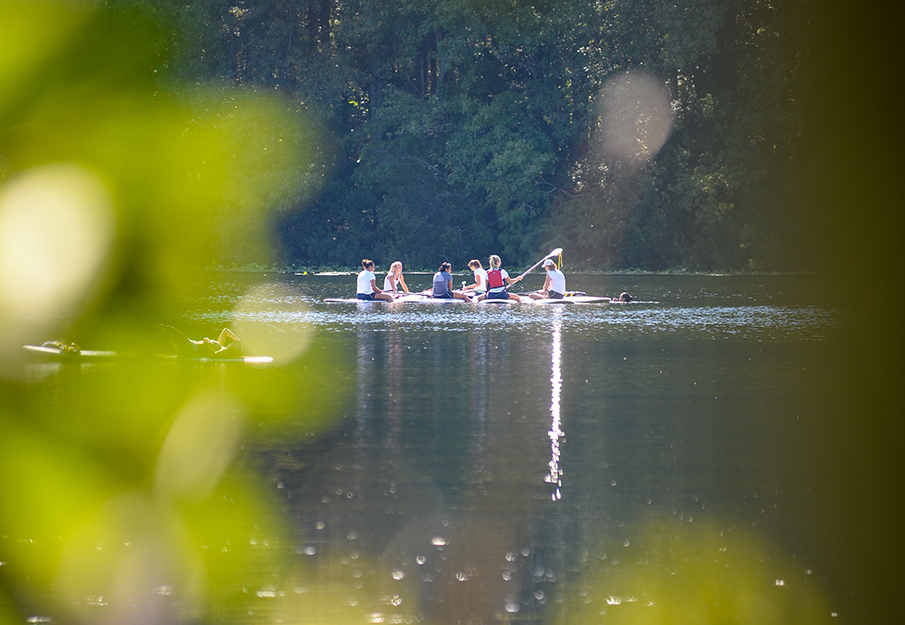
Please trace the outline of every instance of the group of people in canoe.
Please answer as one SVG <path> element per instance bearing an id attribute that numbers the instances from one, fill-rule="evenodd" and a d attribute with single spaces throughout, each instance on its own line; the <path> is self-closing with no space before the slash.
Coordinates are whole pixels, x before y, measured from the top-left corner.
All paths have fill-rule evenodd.
<path id="1" fill-rule="evenodd" d="M 567 296 L 565 276 L 550 257 L 543 260 L 543 267 L 546 272 L 545 280 L 542 288 L 531 293 L 520 295 L 508 292 L 508 288 L 522 280 L 525 274 L 512 278 L 504 268 L 498 255 L 490 255 L 488 269 L 484 269 L 481 262 L 476 259 L 469 261 L 468 266 L 473 271 L 474 283 L 454 291 L 450 262 L 443 262 L 433 277 L 432 288 L 424 291 L 420 295 L 436 298 L 459 299 L 474 303 L 487 299 L 512 300 L 521 303 L 524 296 L 535 300 L 546 299 L 561 299 Z M 195 341 L 173 326 L 160 324 L 155 332 L 152 341 L 156 353 L 199 359 L 241 359 L 244 353 L 243 344 L 237 335 L 226 327 L 221 331 L 216 340 L 207 337 Z M 411 293 L 403 275 L 403 264 L 399 261 L 392 262 L 384 279 L 382 288 L 378 287 L 374 260 L 362 259 L 362 270 L 357 277 L 357 299 L 364 301 L 381 300 L 391 302 L 397 297 Z M 82 351 L 75 343 L 69 344 L 58 341 L 46 342 L 43 347 L 52 347 L 65 354 L 78 354 Z M 613 302 L 630 302 L 634 298 L 624 291 L 620 296 L 609 300 Z"/>
<path id="2" fill-rule="evenodd" d="M 438 299 L 458 299 L 470 302 L 478 302 L 484 299 L 511 299 L 521 303 L 521 296 L 508 292 L 508 288 L 521 280 L 522 276 L 512 278 L 502 266 L 502 262 L 499 256 L 492 254 L 489 258 L 489 269 L 484 269 L 481 262 L 475 258 L 467 263 L 474 276 L 474 283 L 454 291 L 451 271 L 452 267 L 449 262 L 443 262 L 433 277 L 432 288 L 422 293 Z M 378 287 L 374 261 L 367 259 L 362 259 L 362 271 L 358 274 L 356 298 L 365 301 L 381 300 L 390 302 L 400 295 L 410 293 L 402 272 L 402 264 L 399 260 L 392 263 L 384 280 L 383 288 Z M 565 277 L 552 260 L 548 259 L 543 262 L 548 274 L 543 289 L 526 295 L 534 299 L 561 298 L 565 296 Z"/>
<path id="3" fill-rule="evenodd" d="M 533 299 L 561 299 L 566 297 L 566 277 L 552 259 L 548 258 L 543 261 L 546 277 L 542 288 L 522 296 L 508 292 L 509 287 L 522 280 L 523 275 L 512 278 L 502 266 L 501 257 L 492 254 L 489 258 L 489 269 L 484 269 L 481 262 L 475 258 L 467 263 L 474 276 L 474 283 L 465 286 L 460 290 L 454 290 L 450 262 L 443 262 L 433 277 L 432 288 L 421 293 L 434 298 L 459 299 L 474 303 L 487 299 L 511 299 L 521 304 L 523 296 Z M 363 301 L 372 301 L 379 300 L 391 302 L 397 297 L 410 292 L 403 276 L 403 267 L 400 261 L 393 261 L 384 280 L 383 288 L 378 287 L 374 260 L 362 259 L 362 270 L 357 277 L 357 287 L 356 298 Z M 622 293 L 615 301 L 628 302 L 633 298 L 627 293 Z"/>

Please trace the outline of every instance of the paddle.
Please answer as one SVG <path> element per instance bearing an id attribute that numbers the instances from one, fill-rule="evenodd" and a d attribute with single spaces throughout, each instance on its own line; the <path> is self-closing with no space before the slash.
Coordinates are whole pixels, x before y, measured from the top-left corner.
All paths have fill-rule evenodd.
<path id="1" fill-rule="evenodd" d="M 545 256 L 532 266 L 521 274 L 517 279 L 519 279 L 523 277 L 529 273 L 543 262 L 549 258 L 560 255 L 563 251 L 562 248 L 557 248 L 552 250 L 549 254 Z"/>

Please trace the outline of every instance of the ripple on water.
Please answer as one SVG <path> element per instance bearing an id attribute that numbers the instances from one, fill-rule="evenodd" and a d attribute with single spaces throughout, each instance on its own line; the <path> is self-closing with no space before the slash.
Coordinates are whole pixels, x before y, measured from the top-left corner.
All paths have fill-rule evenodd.
<path id="1" fill-rule="evenodd" d="M 385 332 L 471 332 L 477 328 L 505 330 L 518 328 L 530 334 L 549 335 L 551 320 L 558 320 L 563 330 L 603 332 L 675 333 L 688 332 L 701 336 L 731 336 L 766 340 L 784 338 L 823 339 L 842 325 L 838 311 L 810 306 L 800 307 L 757 305 L 753 306 L 718 306 L 682 307 L 645 304 L 634 306 L 592 305 L 575 305 L 568 307 L 514 306 L 501 310 L 466 305 L 428 306 L 409 305 L 404 309 L 387 308 L 359 310 L 355 304 L 341 305 L 317 304 L 301 310 L 297 306 L 284 312 L 274 310 L 262 315 L 257 321 L 275 324 L 291 324 L 304 323 L 330 330 L 363 330 Z M 218 322 L 209 313 L 197 314 L 197 321 Z"/>

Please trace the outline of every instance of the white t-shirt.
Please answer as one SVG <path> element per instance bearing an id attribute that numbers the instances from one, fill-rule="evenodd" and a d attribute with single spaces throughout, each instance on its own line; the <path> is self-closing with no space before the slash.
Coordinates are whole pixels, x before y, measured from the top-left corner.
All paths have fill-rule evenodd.
<path id="1" fill-rule="evenodd" d="M 395 276 L 395 274 L 389 274 L 385 277 L 383 289 L 385 291 L 394 291 L 393 283 L 393 279 Z M 396 281 L 397 290 L 398 290 L 399 280 Z"/>
<path id="2" fill-rule="evenodd" d="M 549 289 L 547 289 L 564 295 L 566 290 L 566 282 L 564 274 L 558 269 L 553 269 L 555 270 L 548 271 L 547 274 L 551 280 Z"/>
<path id="3" fill-rule="evenodd" d="M 475 279 L 477 286 L 475 287 L 475 291 L 486 291 L 487 287 L 487 271 L 482 268 L 473 269 Z"/>
<path id="4" fill-rule="evenodd" d="M 367 270 L 363 270 L 358 274 L 357 281 L 357 293 L 370 294 L 375 292 L 371 285 L 371 281 L 376 281 L 376 277 L 374 273 Z"/>

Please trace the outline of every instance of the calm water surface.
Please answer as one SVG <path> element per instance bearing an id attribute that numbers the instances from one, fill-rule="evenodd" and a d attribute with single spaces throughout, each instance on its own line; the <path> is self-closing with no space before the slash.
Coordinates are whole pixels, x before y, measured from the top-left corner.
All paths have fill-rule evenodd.
<path id="1" fill-rule="evenodd" d="M 788 501 L 801 495 L 800 445 L 809 428 L 808 417 L 825 396 L 818 367 L 840 322 L 818 281 L 799 278 L 680 277 L 573 277 L 569 286 L 595 294 L 634 293 L 637 304 L 491 308 L 462 305 L 322 304 L 324 297 L 351 295 L 351 278 L 301 277 L 288 280 L 306 307 L 281 308 L 282 288 L 267 314 L 274 324 L 307 323 L 355 353 L 354 389 L 333 434 L 307 450 L 296 466 L 288 459 L 293 447 L 263 450 L 258 460 L 280 486 L 298 541 L 298 551 L 314 561 L 347 561 L 352 584 L 355 558 L 376 562 L 377 574 L 406 582 L 405 589 L 353 592 L 348 601 L 365 605 L 373 619 L 419 615 L 454 622 L 506 619 L 557 621 L 581 604 L 605 615 L 625 603 L 656 606 L 671 592 L 658 589 L 675 574 L 675 548 L 718 563 L 729 568 L 721 600 L 727 604 L 756 586 L 756 610 L 794 611 L 801 602 L 814 602 L 816 615 L 827 617 L 834 607 L 811 599 L 812 587 L 823 586 L 820 553 L 807 540 L 819 527 L 797 517 L 798 507 Z M 691 569 L 682 577 L 687 584 L 707 583 L 715 571 Z M 426 286 L 430 276 L 410 276 L 412 290 Z"/>
<path id="2" fill-rule="evenodd" d="M 193 333 L 211 333 L 221 325 L 264 324 L 278 335 L 293 336 L 301 328 L 310 328 L 313 349 L 329 355 L 321 367 L 309 351 L 304 363 L 255 370 L 270 396 L 252 409 L 252 426 L 241 462 L 259 474 L 262 496 L 275 503 L 273 518 L 244 535 L 237 524 L 231 543 L 247 542 L 262 554 L 247 584 L 216 608 L 220 617 L 245 622 L 307 622 L 300 613 L 335 622 L 487 623 L 499 620 L 556 623 L 683 622 L 703 617 L 713 622 L 826 622 L 838 615 L 840 587 L 823 549 L 829 539 L 811 489 L 810 456 L 820 452 L 814 439 L 833 366 L 832 347 L 843 327 L 822 279 L 806 277 L 571 276 L 568 287 L 603 296 L 629 290 L 639 301 L 628 304 L 532 306 L 325 304 L 323 298 L 353 296 L 354 276 L 251 276 L 221 274 L 204 278 L 196 300 L 178 303 L 179 323 Z M 428 287 L 430 275 L 408 275 L 411 290 Z M 539 288 L 541 278 L 533 275 L 526 287 Z"/>

